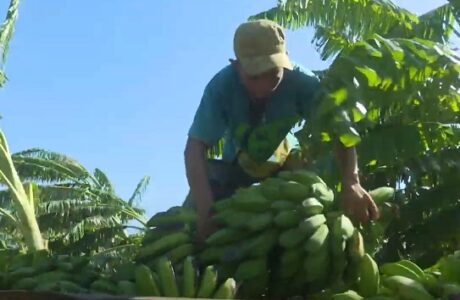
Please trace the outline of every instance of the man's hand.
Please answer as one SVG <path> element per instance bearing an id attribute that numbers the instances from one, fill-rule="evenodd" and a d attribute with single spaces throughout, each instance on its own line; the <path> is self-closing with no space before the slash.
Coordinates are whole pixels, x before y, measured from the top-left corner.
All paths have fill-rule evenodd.
<path id="1" fill-rule="evenodd" d="M 363 188 L 359 183 L 354 183 L 350 184 L 342 184 L 341 199 L 341 203 L 342 207 L 349 218 L 350 217 L 354 222 L 361 223 L 366 223 L 370 220 L 375 220 L 379 218 L 379 210 L 377 206 L 369 194 Z"/>
<path id="2" fill-rule="evenodd" d="M 208 177 L 206 161 L 206 157 L 207 145 L 201 141 L 191 138 L 189 138 L 187 142 L 185 153 L 185 160 L 187 177 L 191 191 L 191 195 L 196 207 L 198 216 L 197 227 L 197 238 L 196 242 L 200 246 L 204 245 L 205 240 L 211 233 L 215 231 L 216 227 L 212 221 L 211 216 L 211 210 L 213 201 L 214 201 Z"/>

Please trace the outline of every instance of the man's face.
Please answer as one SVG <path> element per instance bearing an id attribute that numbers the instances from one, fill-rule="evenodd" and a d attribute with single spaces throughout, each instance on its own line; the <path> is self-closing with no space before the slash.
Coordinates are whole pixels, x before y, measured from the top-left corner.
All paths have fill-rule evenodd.
<path id="1" fill-rule="evenodd" d="M 240 64 L 236 63 L 237 68 L 242 82 L 246 88 L 250 95 L 253 100 L 263 99 L 268 97 L 274 92 L 281 82 L 283 78 L 284 70 L 283 68 L 275 68 L 261 74 L 254 76 L 249 75 L 242 69 Z"/>

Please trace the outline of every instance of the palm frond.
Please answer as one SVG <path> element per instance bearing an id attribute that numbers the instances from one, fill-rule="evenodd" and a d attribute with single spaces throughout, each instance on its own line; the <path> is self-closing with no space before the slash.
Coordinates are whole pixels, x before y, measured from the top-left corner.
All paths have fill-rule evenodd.
<path id="1" fill-rule="evenodd" d="M 137 204 L 141 202 L 142 196 L 145 192 L 150 182 L 150 177 L 148 176 L 144 176 L 137 185 L 135 190 L 132 195 L 128 201 L 128 205 L 131 206 L 133 206 L 133 204 Z"/>
<path id="2" fill-rule="evenodd" d="M 9 207 L 11 206 L 13 202 L 12 203 L 12 198 L 11 194 L 9 190 L 0 190 L 0 207 L 5 208 L 5 207 Z"/>
<path id="3" fill-rule="evenodd" d="M 460 1 L 458 0 L 448 0 L 449 3 L 452 7 L 452 11 L 455 18 L 458 24 L 460 24 Z"/>
<path id="4" fill-rule="evenodd" d="M 250 19 L 269 19 L 275 21 L 285 28 L 296 29 L 308 26 L 316 27 L 320 31 L 315 34 L 314 43 L 318 39 L 319 44 L 327 45 L 326 39 L 327 37 L 323 32 L 326 27 L 331 34 L 332 41 L 328 45 L 338 41 L 336 37 L 341 37 L 340 41 L 354 42 L 360 40 L 365 40 L 371 37 L 376 33 L 384 36 L 389 30 L 395 28 L 412 29 L 414 24 L 418 23 L 418 17 L 404 9 L 397 6 L 388 0 L 324 0 L 320 1 L 314 0 L 286 0 L 279 2 L 278 6 L 256 15 L 250 17 Z M 323 47 L 322 57 L 330 57 L 333 48 L 338 49 L 338 46 L 328 47 Z"/>
<path id="5" fill-rule="evenodd" d="M 91 216 L 93 217 L 86 218 L 82 220 L 70 228 L 68 232 L 66 237 L 69 241 L 74 242 L 81 239 L 85 236 L 85 233 L 89 231 L 89 232 L 93 231 L 98 228 L 118 228 L 120 221 L 118 217 L 114 216 L 110 217 L 96 216 Z"/>
<path id="6" fill-rule="evenodd" d="M 9 48 L 9 43 L 12 37 L 14 30 L 14 26 L 18 16 L 19 0 L 11 0 L 10 3 L 5 20 L 0 28 L 0 53 L 1 57 L 0 64 L 1 69 L 3 69 L 5 63 Z M 0 73 L 0 87 L 4 85 L 6 77 L 2 70 Z"/>
<path id="7" fill-rule="evenodd" d="M 20 176 L 24 180 L 30 180 L 39 182 L 60 182 L 72 180 L 77 181 L 87 179 L 90 173 L 79 163 L 75 160 L 62 154 L 41 149 L 31 149 L 11 155 Z"/>
<path id="8" fill-rule="evenodd" d="M 89 200 L 93 198 L 89 191 L 91 187 L 84 185 L 79 185 L 72 183 L 66 184 L 42 185 L 39 188 L 38 193 L 40 198 L 40 202 L 44 203 L 45 202 L 62 199 L 70 199 Z"/>
<path id="9" fill-rule="evenodd" d="M 114 207 L 109 207 L 100 205 L 96 202 L 86 200 L 72 199 L 66 199 L 64 200 L 54 200 L 41 203 L 38 207 L 37 214 L 40 217 L 46 215 L 50 215 L 52 214 L 64 218 L 68 217 L 72 215 L 77 218 L 82 217 L 86 215 L 99 214 L 105 212 L 105 214 L 111 214 L 117 211 L 119 211 L 122 209 L 114 209 Z M 110 209 L 110 213 L 106 211 Z"/>
<path id="10" fill-rule="evenodd" d="M 452 5 L 448 4 L 445 4 L 427 13 L 420 16 L 419 17 L 420 22 L 414 26 L 413 32 L 414 33 L 406 37 L 416 37 L 429 40 L 440 43 L 446 44 L 451 36 L 455 31 L 455 19 Z"/>
<path id="11" fill-rule="evenodd" d="M 14 215 L 13 216 L 13 212 L 6 209 L 0 207 L 0 216 L 5 217 L 6 221 L 7 220 L 13 224 L 18 225 L 18 221 Z"/>
<path id="12" fill-rule="evenodd" d="M 339 32 L 336 32 L 322 26 L 316 26 L 315 34 L 312 42 L 314 42 L 317 50 L 321 55 L 321 59 L 326 60 L 332 57 L 342 51 L 348 49 L 350 49 L 353 44 L 353 42 Z"/>
<path id="13" fill-rule="evenodd" d="M 73 240 L 67 235 L 56 236 L 52 237 L 49 243 L 49 247 L 52 251 L 60 253 L 72 253 L 81 254 L 79 253 L 93 254 L 112 248 L 117 245 L 122 241 L 127 239 L 125 232 L 121 226 L 109 226 L 107 227 L 95 228 L 92 230 L 86 230 L 80 239 Z"/>
<path id="14" fill-rule="evenodd" d="M 112 184 L 105 173 L 101 170 L 97 168 L 96 168 L 94 172 L 94 176 L 97 181 L 97 183 L 101 189 L 102 189 L 108 192 L 114 192 L 114 189 Z"/>

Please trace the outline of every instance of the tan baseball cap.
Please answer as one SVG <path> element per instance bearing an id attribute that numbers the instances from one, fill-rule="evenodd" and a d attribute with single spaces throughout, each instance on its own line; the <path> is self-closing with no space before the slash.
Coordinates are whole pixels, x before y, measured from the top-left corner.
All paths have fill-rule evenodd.
<path id="1" fill-rule="evenodd" d="M 241 24 L 236 30 L 234 38 L 234 50 L 236 57 L 246 72 L 251 75 L 257 75 L 265 72 L 273 68 L 281 67 L 292 70 L 293 66 L 288 57 L 286 49 L 285 36 L 282 28 L 275 22 L 267 20 L 257 20 Z"/>

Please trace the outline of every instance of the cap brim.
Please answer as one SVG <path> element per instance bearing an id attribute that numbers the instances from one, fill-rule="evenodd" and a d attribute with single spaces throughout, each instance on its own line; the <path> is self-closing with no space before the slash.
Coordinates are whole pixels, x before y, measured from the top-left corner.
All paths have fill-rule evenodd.
<path id="1" fill-rule="evenodd" d="M 292 70 L 293 66 L 289 59 L 288 55 L 285 53 L 278 53 L 267 56 L 247 57 L 242 57 L 238 58 L 241 65 L 245 72 L 252 76 L 261 74 L 270 70 L 274 68 L 280 67 Z"/>

